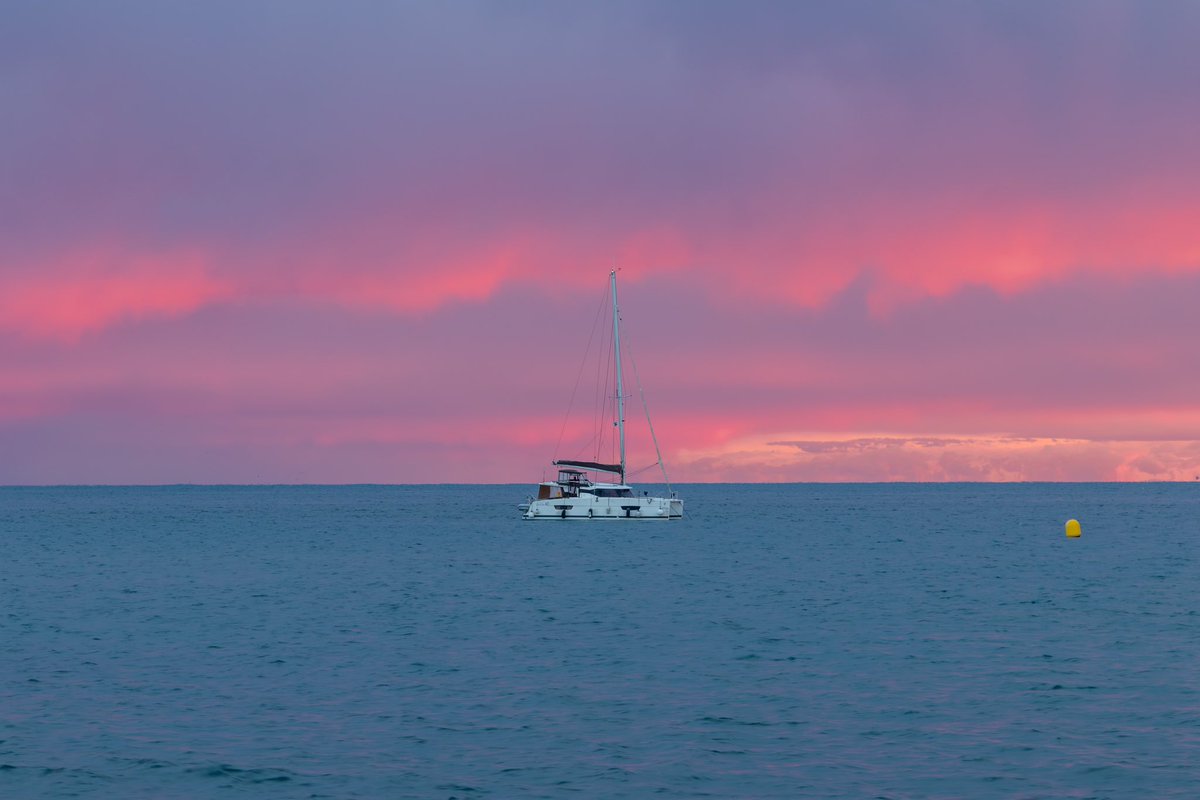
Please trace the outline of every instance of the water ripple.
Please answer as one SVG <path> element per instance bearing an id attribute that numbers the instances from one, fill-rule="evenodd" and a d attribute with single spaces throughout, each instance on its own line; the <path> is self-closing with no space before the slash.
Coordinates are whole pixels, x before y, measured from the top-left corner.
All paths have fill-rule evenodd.
<path id="1" fill-rule="evenodd" d="M 0 489 L 0 528 L 6 552 L 0 584 L 0 797 L 497 797 L 1192 798 L 1200 738 L 1198 494 L 1191 485 L 873 486 L 686 486 L 689 518 L 676 524 L 528 524 L 513 517 L 513 487 L 217 487 Z M 1071 516 L 1085 522 L 1083 539 L 1066 541 L 1061 522 Z"/>

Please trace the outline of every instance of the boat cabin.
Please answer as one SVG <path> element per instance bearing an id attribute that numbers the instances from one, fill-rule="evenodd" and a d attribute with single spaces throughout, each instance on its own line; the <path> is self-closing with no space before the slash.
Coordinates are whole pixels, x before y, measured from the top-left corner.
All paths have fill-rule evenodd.
<path id="1" fill-rule="evenodd" d="M 627 486 L 609 486 L 593 485 L 592 487 L 580 489 L 583 494 L 593 494 L 598 497 L 607 497 L 620 498 L 635 497 L 631 488 Z"/>
<path id="2" fill-rule="evenodd" d="M 558 479 L 553 482 L 543 482 L 539 485 L 538 500 L 555 499 L 566 497 L 578 497 L 581 490 L 585 491 L 593 485 L 585 473 L 576 469 L 564 468 L 559 470 Z"/>
<path id="3" fill-rule="evenodd" d="M 561 490 L 561 495 L 565 497 L 578 497 L 580 491 L 592 486 L 592 482 L 582 470 L 568 468 L 560 468 L 558 476 L 557 483 Z"/>
<path id="4" fill-rule="evenodd" d="M 563 498 L 577 498 L 583 495 L 611 498 L 630 498 L 635 496 L 633 490 L 628 486 L 621 484 L 597 484 L 590 480 L 584 471 L 571 468 L 561 468 L 556 481 L 545 481 L 539 484 L 537 500 L 551 500 Z"/>

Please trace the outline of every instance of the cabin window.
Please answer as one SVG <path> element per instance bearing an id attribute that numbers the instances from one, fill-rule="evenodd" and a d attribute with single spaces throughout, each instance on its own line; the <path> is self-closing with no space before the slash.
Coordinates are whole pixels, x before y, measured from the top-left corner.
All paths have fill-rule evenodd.
<path id="1" fill-rule="evenodd" d="M 632 490 L 627 488 L 621 489 L 611 489 L 603 488 L 594 490 L 597 495 L 601 497 L 632 497 L 633 495 Z"/>

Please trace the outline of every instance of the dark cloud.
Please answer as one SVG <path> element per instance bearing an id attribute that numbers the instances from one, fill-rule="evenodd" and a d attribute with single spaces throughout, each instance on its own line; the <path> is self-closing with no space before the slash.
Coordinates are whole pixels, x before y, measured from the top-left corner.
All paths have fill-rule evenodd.
<path id="1" fill-rule="evenodd" d="M 10 13 L 0 37 L 8 123 L 0 133 L 5 184 L 0 203 L 8 250 L 116 234 L 147 242 L 201 240 L 241 247 L 319 232 L 352 237 L 364 217 L 394 226 L 388 252 L 402 258 L 423 227 L 439 219 L 443 235 L 481 237 L 531 222 L 611 240 L 648 217 L 700 233 L 715 221 L 745 220 L 749 236 L 769 236 L 832 203 L 841 214 L 875 213 L 871 193 L 890 203 L 918 192 L 932 209 L 1020 182 L 1050 197 L 1069 196 L 1083 182 L 1123 191 L 1130 171 L 1168 170 L 1154 150 L 1168 143 L 1177 156 L 1193 155 L 1199 104 L 1191 87 L 1200 59 L 1190 45 L 1200 13 L 1180 5 L 873 3 L 822 5 L 789 3 L 452 4 L 260 3 L 35 3 Z"/>

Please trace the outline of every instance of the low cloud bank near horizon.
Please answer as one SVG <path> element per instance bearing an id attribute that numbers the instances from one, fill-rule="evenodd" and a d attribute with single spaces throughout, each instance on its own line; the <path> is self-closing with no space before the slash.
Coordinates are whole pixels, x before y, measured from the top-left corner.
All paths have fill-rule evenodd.
<path id="1" fill-rule="evenodd" d="M 748 482 L 1031 482 L 1193 481 L 1200 479 L 1200 441 L 1101 441 L 1015 437 L 897 437 L 877 436 L 843 440 L 757 443 L 737 442 L 715 452 L 685 454 L 679 467 L 684 480 L 719 480 L 718 476 L 736 475 Z"/>

